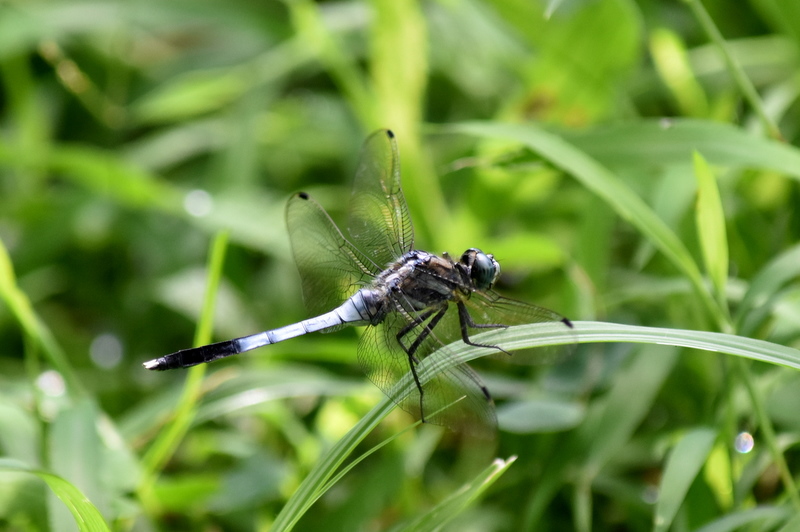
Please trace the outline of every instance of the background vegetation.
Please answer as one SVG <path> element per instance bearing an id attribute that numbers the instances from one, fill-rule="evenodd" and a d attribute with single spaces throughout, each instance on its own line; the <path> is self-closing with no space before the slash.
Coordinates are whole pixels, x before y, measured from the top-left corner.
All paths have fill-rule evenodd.
<path id="1" fill-rule="evenodd" d="M 0 530 L 285 530 L 428 530 L 443 525 L 452 530 L 796 530 L 800 383 L 797 343 L 800 330 L 799 246 L 800 4 L 797 0 L 704 1 L 618 0 L 261 1 L 25 1 L 0 3 L 0 457 Z M 566 361 L 532 368 L 482 361 L 481 371 L 498 402 L 500 428 L 495 445 L 465 445 L 436 426 L 421 426 L 401 433 L 319 492 L 333 469 L 406 429 L 414 420 L 396 411 L 360 373 L 354 358 L 358 331 L 308 336 L 203 368 L 158 374 L 142 370 L 141 362 L 197 343 L 239 336 L 306 318 L 283 224 L 284 202 L 298 188 L 313 193 L 335 216 L 341 217 L 361 141 L 376 127 L 393 127 L 399 139 L 406 191 L 422 250 L 458 252 L 475 245 L 495 254 L 505 267 L 499 291 L 578 319 L 579 353 Z M 537 335 L 522 331 L 521 345 L 535 345 Z"/>

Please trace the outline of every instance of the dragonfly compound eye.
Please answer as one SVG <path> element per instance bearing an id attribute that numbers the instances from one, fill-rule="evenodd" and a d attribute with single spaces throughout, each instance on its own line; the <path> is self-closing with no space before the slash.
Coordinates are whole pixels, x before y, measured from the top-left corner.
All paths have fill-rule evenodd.
<path id="1" fill-rule="evenodd" d="M 472 265 L 470 274 L 475 287 L 481 290 L 487 289 L 491 287 L 499 274 L 499 265 L 491 255 L 487 255 L 482 252 L 476 253 L 474 261 Z"/>

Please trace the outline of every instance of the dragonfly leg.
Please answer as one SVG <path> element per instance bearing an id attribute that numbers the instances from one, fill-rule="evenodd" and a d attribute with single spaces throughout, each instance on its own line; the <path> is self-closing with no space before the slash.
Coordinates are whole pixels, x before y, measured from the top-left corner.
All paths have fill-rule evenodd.
<path id="1" fill-rule="evenodd" d="M 411 347 L 407 348 L 403 343 L 402 340 L 408 333 L 430 317 L 433 314 L 434 310 L 430 310 L 413 317 L 404 312 L 403 312 L 411 321 L 396 334 L 396 339 L 406 353 L 410 355 L 414 363 L 419 363 L 419 360 L 413 357 L 413 352 L 410 353 Z M 416 352 L 416 349 L 412 350 Z"/>
<path id="2" fill-rule="evenodd" d="M 430 310 L 415 317 L 414 320 L 397 333 L 396 338 L 399 344 L 408 355 L 410 369 L 419 393 L 419 405 L 421 422 L 425 422 L 423 403 L 424 392 L 416 370 L 416 365 L 420 362 L 414 355 L 424 340 L 428 337 L 432 330 L 442 318 L 446 312 L 447 307 L 445 306 L 433 316 L 428 324 L 424 326 L 422 330 L 410 346 L 406 347 L 402 341 L 403 337 L 426 320 L 433 314 L 434 310 Z"/>
<path id="3" fill-rule="evenodd" d="M 465 344 L 477 347 L 481 347 L 497 349 L 502 352 L 511 355 L 508 351 L 496 345 L 481 344 L 472 342 L 469 336 L 468 328 L 482 329 L 483 328 L 506 328 L 509 326 L 502 324 L 479 324 L 474 322 L 465 305 L 460 300 L 457 304 L 462 340 Z"/>

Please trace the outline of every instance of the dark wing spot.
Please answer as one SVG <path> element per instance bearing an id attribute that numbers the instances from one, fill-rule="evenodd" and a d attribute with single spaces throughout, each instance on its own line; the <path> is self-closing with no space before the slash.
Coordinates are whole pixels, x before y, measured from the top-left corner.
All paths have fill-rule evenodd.
<path id="1" fill-rule="evenodd" d="M 390 130 L 387 129 L 386 131 L 387 135 L 389 138 L 393 138 L 395 137 L 394 133 Z"/>
<path id="2" fill-rule="evenodd" d="M 309 199 L 309 195 L 307 193 L 303 192 L 299 192 L 297 195 L 302 199 L 307 200 Z"/>
<path id="3" fill-rule="evenodd" d="M 574 328 L 573 324 L 572 323 L 569 319 L 563 317 L 561 321 L 570 328 Z"/>

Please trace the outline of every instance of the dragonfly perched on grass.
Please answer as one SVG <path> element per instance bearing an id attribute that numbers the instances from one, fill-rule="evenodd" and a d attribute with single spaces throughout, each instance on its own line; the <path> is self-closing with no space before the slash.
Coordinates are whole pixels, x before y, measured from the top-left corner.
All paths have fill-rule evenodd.
<path id="1" fill-rule="evenodd" d="M 370 380 L 405 410 L 425 422 L 443 425 L 460 432 L 492 435 L 496 422 L 492 398 L 478 375 L 466 364 L 440 364 L 426 382 L 420 375 L 421 362 L 436 351 L 440 359 L 454 356 L 446 345 L 456 341 L 505 353 L 503 347 L 473 342 L 471 335 L 489 329 L 500 329 L 516 324 L 551 323 L 566 331 L 572 331 L 572 322 L 551 310 L 498 296 L 492 289 L 501 269 L 494 257 L 476 248 L 467 249 L 457 260 L 445 253 L 439 256 L 414 248 L 413 226 L 401 188 L 398 150 L 393 132 L 381 129 L 368 137 L 359 163 L 350 200 L 347 238 L 318 203 L 303 191 L 292 196 L 286 208 L 286 220 L 294 259 L 299 270 L 305 303 L 314 317 L 287 326 L 223 342 L 182 350 L 144 363 L 145 369 L 158 370 L 190 367 L 317 331 L 329 332 L 346 326 L 367 325 L 357 348 L 357 359 Z M 400 396 L 395 385 L 410 373 L 413 384 Z M 536 353 L 550 351 L 569 352 L 575 344 L 537 348 Z"/>

